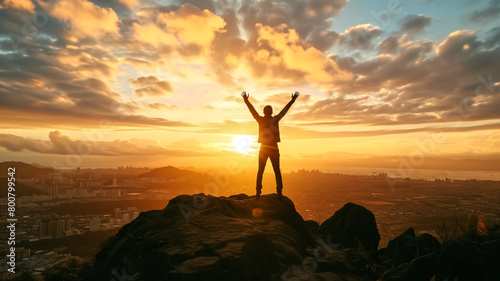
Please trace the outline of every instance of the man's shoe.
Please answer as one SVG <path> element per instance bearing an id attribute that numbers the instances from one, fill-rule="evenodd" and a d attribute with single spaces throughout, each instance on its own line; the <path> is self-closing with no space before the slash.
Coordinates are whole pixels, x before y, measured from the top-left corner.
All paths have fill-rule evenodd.
<path id="1" fill-rule="evenodd" d="M 261 191 L 262 190 L 257 190 L 256 193 L 256 199 L 260 199 Z"/>

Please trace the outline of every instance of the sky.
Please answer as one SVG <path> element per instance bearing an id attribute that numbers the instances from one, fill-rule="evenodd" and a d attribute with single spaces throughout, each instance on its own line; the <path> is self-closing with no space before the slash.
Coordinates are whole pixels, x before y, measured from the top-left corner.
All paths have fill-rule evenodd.
<path id="1" fill-rule="evenodd" d="M 252 0 L 248 1 L 228 0 L 163 1 L 155 0 L 2 0 L 0 7 L 0 161 L 20 161 L 58 168 L 135 166 L 146 167 L 168 166 L 227 169 L 235 165 L 250 169 L 256 169 L 259 144 L 257 140 L 258 127 L 239 95 L 244 91 L 250 92 L 250 100 L 261 115 L 263 106 L 270 104 L 276 113 L 290 100 L 291 93 L 298 91 L 300 96 L 280 124 L 281 138 L 280 149 L 282 170 L 313 169 L 330 170 L 349 167 L 366 167 L 396 169 L 405 177 L 420 169 L 477 170 L 498 171 L 500 162 L 500 0 L 442 0 L 372 0 L 298 0 L 284 1 Z"/>

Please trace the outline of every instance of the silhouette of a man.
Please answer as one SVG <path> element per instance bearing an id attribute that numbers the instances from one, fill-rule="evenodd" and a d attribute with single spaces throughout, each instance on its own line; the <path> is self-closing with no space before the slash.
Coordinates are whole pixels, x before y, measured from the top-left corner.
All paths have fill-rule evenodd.
<path id="1" fill-rule="evenodd" d="M 244 101 L 252 115 L 255 118 L 259 125 L 259 133 L 258 142 L 262 144 L 259 151 L 258 164 L 258 169 L 256 185 L 256 198 L 259 200 L 262 188 L 262 179 L 268 157 L 270 158 L 273 168 L 275 174 L 277 194 L 282 197 L 282 192 L 283 186 L 279 160 L 280 158 L 278 143 L 280 141 L 279 122 L 285 115 L 300 94 L 297 92 L 293 93 L 291 101 L 282 109 L 280 113 L 275 116 L 272 116 L 273 110 L 270 105 L 266 105 L 263 110 L 264 112 L 264 116 L 259 115 L 249 100 L 249 95 L 245 91 L 241 94 L 244 100 Z"/>

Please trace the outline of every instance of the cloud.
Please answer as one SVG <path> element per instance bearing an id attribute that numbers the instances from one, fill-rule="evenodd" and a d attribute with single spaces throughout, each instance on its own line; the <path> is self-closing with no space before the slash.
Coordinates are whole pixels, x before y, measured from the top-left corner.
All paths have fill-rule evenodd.
<path id="1" fill-rule="evenodd" d="M 487 32 L 487 38 L 485 42 L 485 47 L 490 48 L 496 47 L 496 46 L 500 45 L 500 27 L 497 27 Z"/>
<path id="2" fill-rule="evenodd" d="M 469 19 L 476 22 L 484 22 L 494 19 L 492 20 L 497 19 L 500 14 L 500 2 L 497 0 L 492 0 L 488 3 L 488 7 L 486 7 L 482 9 L 478 9 L 474 11 L 469 15 Z"/>
<path id="3" fill-rule="evenodd" d="M 330 83 L 337 80 L 344 80 L 349 78 L 350 74 L 340 70 L 335 62 L 327 59 L 323 53 L 316 48 L 304 46 L 304 41 L 294 29 L 290 29 L 285 25 L 281 25 L 276 28 L 257 24 L 258 34 L 257 43 L 259 47 L 252 52 L 253 69 L 255 74 L 262 75 L 269 71 L 273 76 L 283 78 L 301 80 L 314 83 Z"/>
<path id="4" fill-rule="evenodd" d="M 436 51 L 437 55 L 445 59 L 464 59 L 471 54 L 472 54 L 477 50 L 481 43 L 476 39 L 475 31 L 467 30 L 459 30 L 451 33 L 442 43 L 438 45 Z"/>
<path id="5" fill-rule="evenodd" d="M 362 24 L 350 28 L 343 33 L 339 35 L 340 44 L 341 43 L 349 47 L 366 50 L 372 47 L 373 40 L 382 34 L 382 29 L 379 28 L 370 24 Z"/>
<path id="6" fill-rule="evenodd" d="M 35 8 L 35 6 L 31 0 L 4 0 L 3 3 L 0 3 L 0 9 L 9 8 L 11 8 L 21 10 L 25 10 L 30 12 L 34 12 Z"/>
<path id="7" fill-rule="evenodd" d="M 73 31 L 70 36 L 75 36 L 79 38 L 87 36 L 103 35 L 107 33 L 118 34 L 118 27 L 117 25 L 119 21 L 117 14 L 110 8 L 102 8 L 86 0 L 67 0 L 63 1 L 59 1 L 52 5 L 48 5 L 51 15 L 61 20 L 69 22 Z M 74 40 L 71 37 L 69 39 Z"/>
<path id="8" fill-rule="evenodd" d="M 134 36 L 138 40 L 152 45 L 156 47 L 163 45 L 173 46 L 183 50 L 184 46 L 196 45 L 202 48 L 209 48 L 217 33 L 223 33 L 225 24 L 223 19 L 207 10 L 201 10 L 197 7 L 190 4 L 184 4 L 176 10 L 166 11 L 156 10 L 152 11 L 144 10 L 137 11 L 137 15 L 149 14 L 153 13 L 153 18 L 139 16 L 140 21 L 133 23 Z"/>
<path id="9" fill-rule="evenodd" d="M 398 22 L 401 24 L 401 31 L 407 33 L 417 33 L 423 31 L 424 28 L 430 25 L 432 18 L 424 15 L 407 15 Z"/>
<path id="10" fill-rule="evenodd" d="M 118 1 L 126 6 L 130 9 L 136 6 L 140 3 L 140 0 L 118 0 Z"/>
<path id="11" fill-rule="evenodd" d="M 243 5 L 239 8 L 238 12 L 242 17 L 243 26 L 247 33 L 252 37 L 259 31 L 255 29 L 256 24 L 276 28 L 284 24 L 290 28 L 295 30 L 300 37 L 309 40 L 317 50 L 326 51 L 334 44 L 337 36 L 335 32 L 329 30 L 332 18 L 340 12 L 348 2 L 347 0 L 286 0 L 277 1 L 265 0 L 253 1 L 244 1 Z"/>
<path id="12" fill-rule="evenodd" d="M 242 85 L 253 83 L 278 94 L 282 89 L 301 87 L 317 89 L 327 95 L 302 96 L 303 105 L 289 117 L 314 122 L 335 120 L 343 124 L 422 124 L 431 122 L 446 122 L 445 117 L 455 114 L 454 107 L 468 100 L 474 103 L 467 120 L 488 120 L 498 118 L 498 86 L 484 86 L 478 77 L 488 78 L 492 73 L 491 84 L 498 83 L 497 71 L 500 52 L 500 29 L 475 31 L 460 30 L 450 33 L 443 41 L 418 40 L 407 34 L 384 34 L 382 28 L 367 24 L 355 25 L 340 34 L 332 30 L 332 22 L 348 1 L 339 0 L 243 1 L 177 1 L 170 5 L 136 5 L 137 1 L 70 0 L 44 3 L 53 14 L 48 23 L 31 36 L 24 36 L 17 51 L 13 51 L 9 40 L 0 40 L 0 112 L 12 118 L 13 126 L 94 126 L 104 119 L 110 119 L 122 126 L 192 126 L 184 122 L 138 115 L 145 111 L 151 116 L 161 110 L 161 115 L 176 119 L 175 106 L 143 102 L 140 98 L 163 97 L 176 91 L 176 97 L 183 100 L 177 104 L 191 104 L 192 98 L 183 94 L 184 83 L 193 83 L 192 73 L 196 70 L 197 85 L 207 81 L 225 91 L 213 102 L 226 101 L 227 92 L 240 92 Z M 22 18 L 31 15 L 28 11 L 9 7 L 0 11 L 0 34 L 7 38 L 11 31 L 21 34 L 24 23 Z M 402 32 L 420 32 L 433 21 L 426 15 L 410 15 L 401 20 Z M 355 49 L 353 57 L 331 53 L 333 47 Z M 286 95 L 269 96 L 266 101 L 281 104 Z M 130 85 L 136 96 L 129 96 Z M 481 95 L 474 94 L 479 86 Z M 365 53 L 373 56 L 361 57 Z"/>
<path id="13" fill-rule="evenodd" d="M 165 24 L 168 33 L 176 34 L 179 41 L 186 45 L 193 44 L 204 46 L 208 46 L 214 38 L 217 32 L 224 32 L 225 21 L 222 18 L 206 10 L 201 11 L 198 7 L 188 4 L 184 4 L 175 12 L 163 13 L 159 15 L 158 22 Z"/>
<path id="14" fill-rule="evenodd" d="M 438 44 L 424 40 L 413 41 L 404 36 L 392 37 L 393 46 L 378 47 L 388 52 L 366 60 L 359 61 L 349 57 L 331 56 L 342 70 L 353 73 L 352 81 L 340 81 L 335 84 L 336 95 L 307 105 L 304 112 L 292 116 L 306 120 L 337 120 L 345 123 L 356 122 L 371 124 L 421 124 L 439 122 L 454 123 L 457 119 L 471 121 L 499 119 L 500 111 L 494 107 L 500 105 L 499 77 L 493 74 L 497 72 L 496 64 L 500 59 L 500 49 L 497 44 L 496 37 L 489 37 L 484 41 L 479 40 L 475 32 L 467 30 L 459 30 L 449 34 L 447 38 Z"/>
<path id="15" fill-rule="evenodd" d="M 161 103 L 149 103 L 151 104 L 147 104 L 146 107 L 151 109 L 163 111 L 161 110 L 175 110 L 179 108 L 177 105 L 168 105 Z"/>
<path id="16" fill-rule="evenodd" d="M 44 154 L 65 155 L 76 155 L 85 156 L 89 155 L 108 156 L 154 156 L 158 155 L 181 156 L 202 156 L 206 154 L 191 150 L 187 150 L 174 148 L 167 148 L 154 144 L 147 140 L 134 139 L 126 140 L 103 141 L 79 140 L 74 140 L 58 131 L 53 131 L 49 133 L 49 141 L 22 137 L 10 134 L 0 134 L 0 146 L 10 151 L 17 152 L 26 151 Z"/>
<path id="17" fill-rule="evenodd" d="M 271 95 L 265 98 L 264 102 L 269 103 L 282 104 L 286 104 L 290 99 L 292 93 L 281 93 L 279 94 Z M 309 94 L 300 94 L 300 98 L 299 99 L 301 103 L 307 103 L 310 99 L 311 95 Z"/>
<path id="18" fill-rule="evenodd" d="M 357 138 L 372 137 L 392 135 L 399 135 L 419 133 L 427 133 L 431 134 L 446 133 L 475 132 L 495 130 L 500 129 L 500 123 L 481 125 L 466 125 L 453 127 L 440 125 L 430 126 L 424 126 L 413 128 L 408 128 L 403 126 L 399 126 L 391 128 L 378 129 L 371 127 L 360 127 L 356 130 L 343 130 L 329 131 L 310 129 L 311 126 L 316 126 L 332 127 L 331 122 L 322 123 L 300 124 L 297 126 L 285 124 L 280 124 L 280 130 L 284 137 L 288 140 L 322 139 L 341 138 Z M 256 135 L 258 130 L 258 126 L 255 121 L 243 121 L 239 122 L 228 120 L 222 122 L 205 124 L 203 129 L 198 133 L 207 134 L 226 134 L 230 131 L 232 134 L 249 135 Z"/>
<path id="19" fill-rule="evenodd" d="M 401 37 L 397 35 L 391 35 L 382 41 L 378 46 L 378 51 L 381 53 L 391 54 L 395 53 L 398 49 L 400 44 L 399 39 L 400 41 Z"/>
<path id="20" fill-rule="evenodd" d="M 0 112 L 5 116 L 10 116 L 11 125 L 38 127 L 42 124 L 61 125 L 75 125 L 79 127 L 98 126 L 102 120 L 112 120 L 114 124 L 137 126 L 191 126 L 184 122 L 171 121 L 161 118 L 152 118 L 133 114 L 142 109 L 136 103 L 120 101 L 121 94 L 114 91 L 109 87 L 108 83 L 100 79 L 91 77 L 81 77 L 77 71 L 65 64 L 61 64 L 52 57 L 48 57 L 44 55 L 34 55 L 27 57 L 20 55 L 0 56 L 0 96 Z M 160 80 L 159 86 L 167 87 Z"/>
<path id="21" fill-rule="evenodd" d="M 151 97 L 158 97 L 165 96 L 169 93 L 174 92 L 173 86 L 170 82 L 161 80 L 155 76 L 143 76 L 145 77 L 140 77 L 136 79 L 131 82 L 132 86 L 141 87 L 135 90 L 136 96 L 140 98 Z"/>

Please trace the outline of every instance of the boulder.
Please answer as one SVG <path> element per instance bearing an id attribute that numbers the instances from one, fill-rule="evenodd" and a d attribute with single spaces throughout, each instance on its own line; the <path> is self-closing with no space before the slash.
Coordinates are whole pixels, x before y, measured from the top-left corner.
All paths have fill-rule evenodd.
<path id="1" fill-rule="evenodd" d="M 465 240 L 458 240 L 444 243 L 441 250 L 436 253 L 436 281 L 455 280 L 466 280 L 483 281 L 500 280 L 500 251 L 498 251 L 500 246 L 500 240 L 481 243 Z"/>
<path id="2" fill-rule="evenodd" d="M 428 254 L 430 255 L 421 256 L 415 259 L 410 263 L 404 263 L 395 268 L 389 270 L 384 273 L 382 280 L 385 281 L 430 281 L 435 274 L 435 259 L 434 254 Z"/>
<path id="3" fill-rule="evenodd" d="M 413 228 L 409 228 L 405 232 L 389 242 L 387 248 L 380 250 L 382 263 L 383 263 L 392 267 L 397 267 L 402 264 L 409 263 L 417 257 L 426 255 L 435 252 L 441 246 L 438 240 L 433 236 L 426 233 L 416 236 Z"/>
<path id="4" fill-rule="evenodd" d="M 319 228 L 319 223 L 315 221 L 311 220 L 309 220 L 305 221 L 305 222 L 308 228 L 311 233 L 311 234 L 315 234 Z"/>
<path id="5" fill-rule="evenodd" d="M 244 195 L 225 197 L 213 197 L 200 194 L 191 196 L 181 195 L 171 200 L 163 210 L 155 210 L 142 213 L 133 221 L 125 226 L 103 246 L 102 250 L 96 255 L 94 267 L 88 279 L 89 280 L 161 280 L 278 280 L 281 273 L 296 264 L 300 265 L 308 254 L 307 247 L 314 247 L 316 243 L 302 217 L 296 212 L 293 202 L 285 197 L 280 198 L 276 195 L 263 195 L 260 200 Z"/>
<path id="6" fill-rule="evenodd" d="M 397 267 L 384 272 L 382 281 L 451 281 L 455 280 L 474 281 L 487 281 L 500 280 L 500 240 L 482 242 L 471 241 L 463 239 L 448 242 L 442 245 L 442 247 L 433 253 L 413 259 L 411 263 L 403 263 Z"/>
<path id="7" fill-rule="evenodd" d="M 353 203 L 347 203 L 330 218 L 321 224 L 317 232 L 322 238 L 327 240 L 331 243 L 337 243 L 342 247 L 360 247 L 368 251 L 376 251 L 379 245 L 380 237 L 375 218 L 372 212 L 361 206 Z"/>

